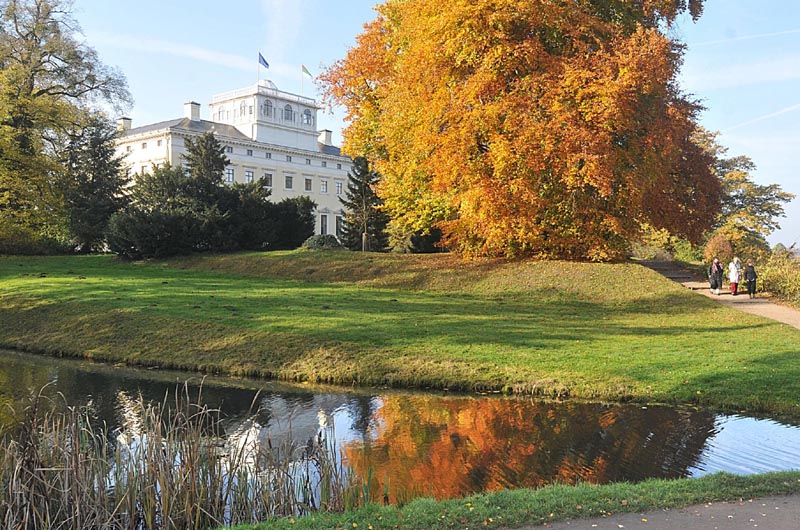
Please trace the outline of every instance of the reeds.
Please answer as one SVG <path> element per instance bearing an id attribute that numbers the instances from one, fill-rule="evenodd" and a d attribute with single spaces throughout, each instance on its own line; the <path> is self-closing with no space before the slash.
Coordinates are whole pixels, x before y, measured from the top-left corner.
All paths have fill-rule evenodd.
<path id="1" fill-rule="evenodd" d="M 125 425 L 117 433 L 93 426 L 91 407 L 68 407 L 56 412 L 40 390 L 18 417 L 18 424 L 0 438 L 0 527 L 18 530 L 88 529 L 93 530 L 190 530 L 253 523 L 273 517 L 308 514 L 313 511 L 340 511 L 362 504 L 369 489 L 346 468 L 329 429 L 300 445 L 290 437 L 278 448 L 252 418 L 225 433 L 219 411 L 201 405 L 200 396 L 192 400 L 187 384 L 161 403 L 152 404 L 120 394 Z"/>

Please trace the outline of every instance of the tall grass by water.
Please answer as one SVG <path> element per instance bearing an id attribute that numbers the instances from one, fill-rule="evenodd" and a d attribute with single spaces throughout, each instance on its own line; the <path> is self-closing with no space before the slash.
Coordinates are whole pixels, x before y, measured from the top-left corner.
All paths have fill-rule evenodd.
<path id="1" fill-rule="evenodd" d="M 94 423 L 90 407 L 52 407 L 42 392 L 33 397 L 29 405 L 18 412 L 18 424 L 4 432 L 0 442 L 0 527 L 18 530 L 102 529 L 107 530 L 196 530 L 256 522 L 280 516 L 299 516 L 314 512 L 341 512 L 361 505 L 366 489 L 343 465 L 331 432 L 320 432 L 317 437 L 300 443 L 290 440 L 277 447 L 259 435 L 260 428 L 250 420 L 230 432 L 224 432 L 219 412 L 200 404 L 200 396 L 193 400 L 186 385 L 160 403 L 147 404 L 141 398 L 123 397 L 124 429 L 113 433 Z"/>

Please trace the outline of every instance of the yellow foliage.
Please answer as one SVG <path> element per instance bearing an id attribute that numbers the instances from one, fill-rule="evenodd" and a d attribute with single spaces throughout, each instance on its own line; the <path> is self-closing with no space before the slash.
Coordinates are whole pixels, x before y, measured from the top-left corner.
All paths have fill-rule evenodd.
<path id="1" fill-rule="evenodd" d="M 559 4 L 545 1 L 495 0 L 452 0 L 445 8 L 425 0 L 389 0 L 378 8 L 380 16 L 366 27 L 355 48 L 322 76 L 328 100 L 346 105 L 350 122 L 344 137 L 348 153 L 368 156 L 383 179 L 378 189 L 396 230 L 442 229 L 447 246 L 468 255 L 508 256 L 533 255 L 609 261 L 620 257 L 643 222 L 697 240 L 714 218 L 720 188 L 708 169 L 708 158 L 689 140 L 694 128 L 695 106 L 681 97 L 674 87 L 680 56 L 674 43 L 663 32 L 661 24 L 671 22 L 685 7 L 681 1 L 652 0 L 611 13 L 582 1 Z"/>

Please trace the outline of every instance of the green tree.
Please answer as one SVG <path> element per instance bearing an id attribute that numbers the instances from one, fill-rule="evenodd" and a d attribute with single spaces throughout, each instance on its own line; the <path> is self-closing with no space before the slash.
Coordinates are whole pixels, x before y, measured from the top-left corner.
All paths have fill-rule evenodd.
<path id="1" fill-rule="evenodd" d="M 282 200 L 274 205 L 273 222 L 275 226 L 276 238 L 273 249 L 292 249 L 300 247 L 306 239 L 314 234 L 314 227 L 316 203 L 307 196 L 300 196 Z"/>
<path id="2" fill-rule="evenodd" d="M 769 245 L 766 238 L 774 231 L 780 228 L 778 219 L 784 216 L 784 205 L 793 199 L 795 195 L 783 191 L 778 184 L 761 185 L 754 182 L 751 173 L 757 169 L 751 158 L 744 156 L 726 157 L 728 150 L 717 142 L 717 133 L 701 130 L 697 134 L 696 142 L 713 157 L 712 171 L 722 184 L 721 208 L 713 227 L 713 232 L 721 234 L 731 243 L 738 253 L 744 250 L 769 252 Z"/>
<path id="3" fill-rule="evenodd" d="M 100 115 L 92 115 L 85 126 L 75 132 L 67 147 L 66 158 L 63 163 L 65 171 L 64 186 L 69 235 L 73 248 L 81 252 L 90 252 L 102 249 L 104 245 L 104 235 L 111 215 L 122 208 L 128 201 L 126 188 L 130 182 L 123 166 L 123 157 L 116 154 L 115 143 L 118 133 L 114 125 Z"/>
<path id="4" fill-rule="evenodd" d="M 200 201 L 212 203 L 220 200 L 220 194 L 225 188 L 223 178 L 225 168 L 229 165 L 230 161 L 225 154 L 225 148 L 210 131 L 194 139 L 190 138 L 185 138 L 185 145 L 187 152 L 182 156 L 190 179 L 187 182 L 186 193 Z"/>
<path id="5" fill-rule="evenodd" d="M 379 179 L 378 172 L 370 170 L 368 160 L 363 157 L 355 157 L 352 169 L 352 173 L 348 174 L 349 179 L 344 198 L 340 199 L 345 209 L 344 222 L 342 234 L 342 242 L 344 246 L 352 250 L 373 251 L 385 251 L 388 243 L 387 228 L 389 217 L 380 208 L 383 202 L 373 190 Z"/>
<path id="6" fill-rule="evenodd" d="M 71 15 L 71 2 L 67 0 L 0 0 L 0 217 L 3 221 L 18 224 L 42 233 L 54 230 L 65 221 L 64 198 L 58 185 L 62 171 L 60 154 L 68 143 L 66 132 L 81 124 L 90 108 L 102 102 L 121 110 L 130 100 L 124 78 L 120 73 L 103 65 L 94 50 L 83 43 L 79 27 Z"/>

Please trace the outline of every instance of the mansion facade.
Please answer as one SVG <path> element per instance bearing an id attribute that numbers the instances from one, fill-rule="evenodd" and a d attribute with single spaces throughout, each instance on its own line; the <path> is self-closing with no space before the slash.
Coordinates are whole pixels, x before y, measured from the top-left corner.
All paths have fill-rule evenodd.
<path id="1" fill-rule="evenodd" d="M 310 197 L 317 205 L 316 212 L 315 233 L 340 235 L 344 215 L 340 199 L 344 194 L 353 160 L 342 155 L 339 148 L 332 145 L 330 130 L 317 131 L 317 106 L 315 100 L 281 91 L 270 81 L 263 80 L 255 85 L 213 96 L 210 105 L 211 121 L 200 119 L 200 103 L 192 102 L 184 104 L 184 117 L 134 128 L 129 118 L 119 118 L 118 125 L 121 132 L 117 145 L 118 153 L 125 155 L 124 161 L 131 174 L 150 172 L 154 164 L 168 163 L 175 166 L 182 165 L 186 138 L 194 138 L 211 131 L 224 148 L 230 163 L 225 170 L 225 183 L 248 182 L 263 178 L 272 192 L 271 197 L 274 202 L 302 195 Z"/>

